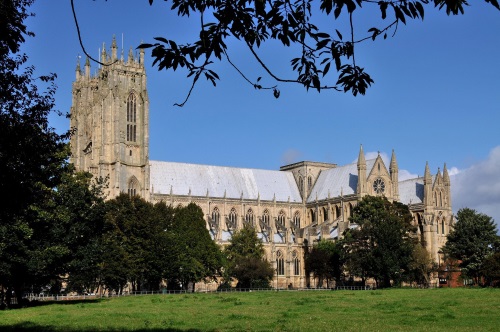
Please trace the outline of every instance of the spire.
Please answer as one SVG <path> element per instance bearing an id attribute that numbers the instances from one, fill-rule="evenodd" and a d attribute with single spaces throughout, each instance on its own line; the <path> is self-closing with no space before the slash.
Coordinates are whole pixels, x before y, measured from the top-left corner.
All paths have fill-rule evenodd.
<path id="1" fill-rule="evenodd" d="M 102 63 L 106 63 L 107 61 L 107 54 L 105 48 L 105 44 L 103 41 L 103 45 L 101 55 L 101 61 Z"/>
<path id="2" fill-rule="evenodd" d="M 357 163 L 358 167 L 364 165 L 364 166 L 366 170 L 366 163 L 362 145 L 361 143 L 358 157 L 358 161 Z"/>
<path id="3" fill-rule="evenodd" d="M 398 166 L 394 149 L 393 148 L 392 152 L 390 164 L 390 173 L 393 190 L 393 199 L 399 201 L 399 183 Z"/>
<path id="4" fill-rule="evenodd" d="M 427 161 L 426 163 L 424 175 L 424 202 L 425 208 L 433 206 L 432 187 L 432 179 L 428 163 Z"/>
<path id="5" fill-rule="evenodd" d="M 366 172 L 366 162 L 364 154 L 362 145 L 360 145 L 360 147 L 357 164 L 358 176 L 357 191 L 357 195 L 361 198 L 365 195 L 367 194 L 366 187 L 366 181 L 367 177 Z"/>
<path id="6" fill-rule="evenodd" d="M 115 61 L 117 58 L 117 50 L 116 37 L 114 34 L 113 36 L 111 49 L 112 53 L 112 61 Z"/>
<path id="7" fill-rule="evenodd" d="M 144 55 L 145 53 L 143 48 L 141 48 L 139 54 L 140 54 L 140 58 L 139 60 L 141 65 L 144 65 Z M 143 44 L 143 41 L 141 41 L 141 44 Z"/>
<path id="8" fill-rule="evenodd" d="M 447 163 L 444 163 L 443 174 L 443 179 L 444 183 L 446 186 L 450 186 L 450 179 L 446 164 Z"/>
<path id="9" fill-rule="evenodd" d="M 90 78 L 90 61 L 88 57 L 86 57 L 85 66 L 85 76 L 86 78 Z"/>
<path id="10" fill-rule="evenodd" d="M 428 162 L 426 162 L 426 164 L 424 174 L 424 185 L 426 182 L 431 183 L 432 180 L 429 167 Z"/>
<path id="11" fill-rule="evenodd" d="M 396 172 L 398 172 L 398 167 L 395 152 L 393 148 L 392 152 L 390 164 L 390 171 L 391 173 L 395 171 Z"/>
<path id="12" fill-rule="evenodd" d="M 128 58 L 128 62 L 131 63 L 132 63 L 134 59 L 133 54 L 132 48 L 131 46 L 129 51 Z"/>
<path id="13" fill-rule="evenodd" d="M 438 166 L 438 169 L 434 182 L 435 185 L 440 185 L 438 186 L 442 185 L 443 180 L 442 177 L 440 168 Z"/>
<path id="14" fill-rule="evenodd" d="M 81 74 L 80 60 L 80 56 L 78 56 L 77 59 L 77 65 L 75 70 L 76 80 L 78 80 L 80 78 Z"/>

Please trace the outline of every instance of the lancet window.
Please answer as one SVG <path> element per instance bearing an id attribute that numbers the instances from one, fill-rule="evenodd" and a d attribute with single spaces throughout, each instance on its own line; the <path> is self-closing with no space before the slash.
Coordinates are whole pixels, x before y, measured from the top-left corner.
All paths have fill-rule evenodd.
<path id="1" fill-rule="evenodd" d="M 300 228 L 300 214 L 298 211 L 294 214 L 293 221 L 293 222 L 296 228 Z"/>
<path id="2" fill-rule="evenodd" d="M 284 226 L 285 224 L 286 216 L 284 211 L 282 209 L 279 213 L 278 218 L 278 222 L 282 225 Z"/>
<path id="3" fill-rule="evenodd" d="M 300 260 L 296 251 L 293 251 L 292 254 L 293 263 L 294 275 L 298 276 L 299 274 L 300 276 Z"/>
<path id="4" fill-rule="evenodd" d="M 220 215 L 219 210 L 216 206 L 213 210 L 212 215 L 212 222 L 218 223 L 220 218 Z"/>
<path id="5" fill-rule="evenodd" d="M 136 97 L 134 93 L 131 93 L 128 98 L 127 101 L 127 141 L 134 142 L 136 142 L 137 138 L 137 114 L 136 101 Z"/>
<path id="6" fill-rule="evenodd" d="M 253 211 L 252 209 L 248 209 L 245 217 L 245 222 L 253 226 L 254 224 L 254 216 Z"/>
<path id="7" fill-rule="evenodd" d="M 237 218 L 236 209 L 234 208 L 232 208 L 229 214 L 229 221 L 233 223 L 235 223 Z"/>
<path id="8" fill-rule="evenodd" d="M 283 254 L 281 250 L 278 250 L 276 255 L 277 267 L 277 274 L 280 275 L 284 275 L 284 259 Z"/>
<path id="9" fill-rule="evenodd" d="M 267 225 L 269 225 L 269 220 L 270 216 L 269 215 L 269 211 L 266 209 L 263 213 L 262 217 L 262 221 Z"/>

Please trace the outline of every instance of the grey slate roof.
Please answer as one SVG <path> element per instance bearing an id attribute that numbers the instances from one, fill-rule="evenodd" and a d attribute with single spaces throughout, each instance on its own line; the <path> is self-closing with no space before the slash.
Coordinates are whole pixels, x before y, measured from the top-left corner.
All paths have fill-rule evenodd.
<path id="1" fill-rule="evenodd" d="M 404 204 L 414 204 L 423 203 L 424 193 L 424 180 L 423 176 L 418 178 L 414 178 L 403 181 L 398 182 L 399 188 L 400 202 Z"/>
<path id="2" fill-rule="evenodd" d="M 268 170 L 239 168 L 181 163 L 157 161 L 150 160 L 150 189 L 153 194 L 170 194 L 171 190 L 174 195 L 188 195 L 190 191 L 192 196 L 206 196 L 208 190 L 209 196 L 223 198 L 225 193 L 227 198 L 234 198 L 253 199 L 257 199 L 259 195 L 261 200 L 273 200 L 275 195 L 277 201 L 301 202 L 302 200 L 292 173 L 288 172 Z"/>
<path id="3" fill-rule="evenodd" d="M 320 174 L 308 198 L 307 202 L 313 202 L 317 199 L 320 200 L 327 199 L 330 193 L 330 197 L 337 197 L 341 195 L 341 190 L 343 195 L 355 194 L 357 188 L 358 178 L 357 163 L 353 163 L 344 166 L 323 170 Z M 367 171 L 367 175 L 369 174 L 375 163 L 376 159 L 371 159 L 366 161 Z"/>

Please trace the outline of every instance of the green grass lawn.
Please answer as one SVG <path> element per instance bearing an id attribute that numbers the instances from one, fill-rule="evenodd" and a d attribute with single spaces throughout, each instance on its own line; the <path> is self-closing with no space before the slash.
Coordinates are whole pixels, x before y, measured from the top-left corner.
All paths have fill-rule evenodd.
<path id="1" fill-rule="evenodd" d="M 431 290 L 409 289 L 393 289 L 373 291 L 320 291 L 228 293 L 212 294 L 153 295 L 134 296 L 83 302 L 53 303 L 30 308 L 0 311 L 0 331 L 229 331 L 454 331 L 500 331 L 500 289 L 435 289 Z"/>

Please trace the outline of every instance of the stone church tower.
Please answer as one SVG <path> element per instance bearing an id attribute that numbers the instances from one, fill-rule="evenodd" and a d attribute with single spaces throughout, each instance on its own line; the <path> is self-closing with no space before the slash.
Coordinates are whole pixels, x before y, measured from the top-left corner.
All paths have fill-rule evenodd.
<path id="1" fill-rule="evenodd" d="M 146 85 L 146 74 L 144 66 L 144 51 L 141 50 L 138 58 L 134 56 L 131 49 L 125 61 L 122 50 L 120 60 L 117 56 L 117 49 L 116 40 L 113 36 L 110 56 L 103 45 L 100 61 L 108 65 L 99 67 L 95 75 L 91 75 L 91 69 L 88 57 L 82 73 L 79 62 L 76 69 L 76 78 L 72 89 L 71 128 L 75 131 L 71 139 L 71 149 L 72 155 L 70 160 L 75 166 L 77 171 L 88 171 L 95 176 L 108 177 L 109 188 L 108 197 L 115 197 L 121 192 L 140 195 L 149 201 L 149 102 Z"/>

